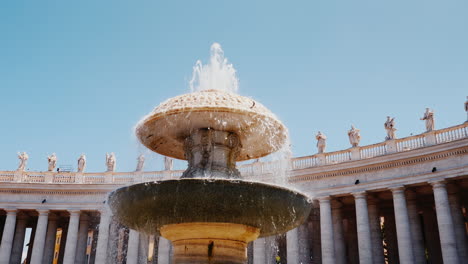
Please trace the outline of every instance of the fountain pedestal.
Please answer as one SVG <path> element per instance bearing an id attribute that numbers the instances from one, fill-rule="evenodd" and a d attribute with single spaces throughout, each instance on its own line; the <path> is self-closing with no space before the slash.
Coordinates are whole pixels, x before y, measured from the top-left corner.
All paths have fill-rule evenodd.
<path id="1" fill-rule="evenodd" d="M 161 235 L 166 238 L 172 241 L 174 251 L 173 262 L 180 264 L 190 264 L 223 263 L 242 264 L 247 262 L 247 244 L 259 237 L 260 229 L 246 225 L 229 223 L 194 222 L 196 223 L 186 223 L 166 225 L 161 228 Z"/>

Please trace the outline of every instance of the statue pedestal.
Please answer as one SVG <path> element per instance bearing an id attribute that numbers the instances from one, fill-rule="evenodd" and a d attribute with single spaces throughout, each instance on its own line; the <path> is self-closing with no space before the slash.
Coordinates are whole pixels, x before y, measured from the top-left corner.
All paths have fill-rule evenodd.
<path id="1" fill-rule="evenodd" d="M 247 260 L 247 244 L 252 241 L 258 238 L 261 229 L 245 225 L 228 223 L 219 223 L 209 222 L 205 223 L 197 222 L 190 223 L 172 224 L 163 226 L 160 231 L 162 236 L 168 239 L 172 242 L 174 250 L 173 263 L 178 264 L 204 264 L 209 263 L 224 264 L 244 264 Z"/>

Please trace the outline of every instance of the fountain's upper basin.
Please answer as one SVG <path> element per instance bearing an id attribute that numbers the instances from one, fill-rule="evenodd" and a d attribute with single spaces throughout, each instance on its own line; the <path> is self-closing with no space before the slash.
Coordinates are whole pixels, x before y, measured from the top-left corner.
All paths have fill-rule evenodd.
<path id="1" fill-rule="evenodd" d="M 286 128 L 267 108 L 252 99 L 232 93 L 218 90 L 206 90 L 173 97 L 162 103 L 136 125 L 136 134 L 141 143 L 151 150 L 163 155 L 179 159 L 186 159 L 184 149 L 184 140 L 195 131 L 208 128 L 219 131 L 232 132 L 239 136 L 242 146 L 236 161 L 260 158 L 278 150 L 284 143 L 286 139 Z"/>
<path id="2" fill-rule="evenodd" d="M 113 213 L 121 223 L 133 229 L 150 234 L 159 234 L 159 230 L 163 225 L 196 222 L 213 222 L 241 224 L 260 228 L 260 237 L 268 236 L 285 232 L 296 227 L 305 221 L 311 211 L 311 205 L 308 197 L 303 194 L 281 187 L 262 183 L 238 180 L 212 179 L 180 179 L 143 183 L 120 188 L 109 195 L 109 205 Z"/>

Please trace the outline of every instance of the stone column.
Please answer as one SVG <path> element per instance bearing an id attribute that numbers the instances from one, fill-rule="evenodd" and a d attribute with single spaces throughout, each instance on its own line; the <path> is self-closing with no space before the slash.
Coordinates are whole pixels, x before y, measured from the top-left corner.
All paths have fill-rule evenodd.
<path id="1" fill-rule="evenodd" d="M 434 197 L 436 209 L 437 221 L 439 229 L 439 233 L 441 245 L 443 261 L 444 263 L 457 264 L 459 263 L 459 261 L 455 236 L 452 217 L 450 210 L 450 205 L 448 199 L 447 191 L 445 185 L 444 181 L 437 181 L 430 184 L 433 186 Z"/>
<path id="2" fill-rule="evenodd" d="M 36 231 L 34 239 L 33 250 L 32 248 L 31 264 L 42 264 L 43 257 L 46 237 L 47 228 L 48 220 L 49 210 L 37 210 L 39 214 L 38 221 L 36 227 Z"/>
<path id="3" fill-rule="evenodd" d="M 85 263 L 86 257 L 86 251 L 88 234 L 89 226 L 89 216 L 85 214 L 82 214 L 80 218 L 78 235 L 77 246 L 75 262 L 81 264 L 81 263 Z"/>
<path id="4" fill-rule="evenodd" d="M 157 263 L 160 264 L 170 264 L 170 247 L 171 249 L 170 241 L 162 237 L 159 237 L 158 250 L 158 259 Z"/>
<path id="5" fill-rule="evenodd" d="M 335 259 L 334 245 L 333 236 L 334 236 L 333 231 L 333 225 L 332 221 L 331 212 L 330 197 L 319 197 L 320 208 L 321 240 L 322 264 L 333 264 L 336 262 Z"/>
<path id="6" fill-rule="evenodd" d="M 48 221 L 47 230 L 44 249 L 43 263 L 50 264 L 52 263 L 55 246 L 56 235 L 57 231 L 57 218 L 54 214 L 50 213 L 49 214 Z"/>
<path id="7" fill-rule="evenodd" d="M 372 248 L 370 230 L 368 210 L 367 199 L 367 195 L 365 191 L 361 192 L 353 193 L 354 199 L 355 197 L 356 217 L 357 229 L 359 252 L 359 260 L 360 264 L 372 264 Z"/>
<path id="8" fill-rule="evenodd" d="M 129 264 L 137 264 L 138 262 L 138 258 L 139 238 L 139 234 L 136 230 L 130 229 L 128 242 L 127 249 L 127 259 L 126 263 Z"/>
<path id="9" fill-rule="evenodd" d="M 399 254 L 400 264 L 410 264 L 414 263 L 414 260 L 412 248 L 412 238 L 410 230 L 409 219 L 405 196 L 404 187 L 400 186 L 391 189 L 393 195 L 393 199 L 394 207 L 396 228 L 397 232 L 398 250 Z"/>
<path id="10" fill-rule="evenodd" d="M 385 258 L 384 260 L 383 242 L 383 238 L 382 238 L 380 218 L 378 208 L 378 204 L 377 200 L 373 197 L 368 197 L 368 209 L 369 219 L 370 231 L 372 247 L 372 257 L 375 264 L 384 264 Z"/>
<path id="11" fill-rule="evenodd" d="M 19 213 L 17 217 L 17 220 L 15 233 L 14 237 L 12 250 L 10 263 L 20 263 L 21 261 L 22 253 L 24 245 L 26 227 L 27 223 L 27 216 L 23 213 Z"/>
<path id="12" fill-rule="evenodd" d="M 74 264 L 75 262 L 76 251 L 77 247 L 78 235 L 79 222 L 80 216 L 80 211 L 78 210 L 71 210 L 70 213 L 70 218 L 67 233 L 64 255 L 63 264 Z"/>
<path id="13" fill-rule="evenodd" d="M 7 216 L 5 221 L 3 234 L 2 237 L 0 247 L 0 264 L 8 264 L 10 263 L 10 259 L 12 248 L 14 235 L 15 231 L 16 221 L 17 212 L 16 209 L 5 209 L 6 213 L 7 211 Z"/>
<path id="14" fill-rule="evenodd" d="M 138 259 L 138 263 L 141 264 L 147 264 L 148 260 L 149 244 L 149 236 L 143 233 L 141 233 L 140 235 L 139 233 Z"/>
<path id="15" fill-rule="evenodd" d="M 415 264 L 426 264 L 425 248 L 424 243 L 422 228 L 417 204 L 416 195 L 413 191 L 407 191 L 407 205 L 410 227 L 412 237 L 412 241 L 414 258 Z"/>
<path id="16" fill-rule="evenodd" d="M 331 203 L 332 211 L 333 232 L 334 236 L 333 241 L 334 239 L 334 244 L 336 264 L 346 264 L 346 248 L 344 238 L 343 229 L 342 206 L 343 205 L 339 202 L 334 199 Z"/>
<path id="17" fill-rule="evenodd" d="M 461 206 L 456 187 L 452 185 L 451 192 L 449 191 L 448 198 L 450 205 L 451 211 L 453 218 L 453 223 L 455 234 L 458 252 L 459 258 L 461 260 L 465 259 L 466 261 L 468 258 L 468 239 L 466 233 L 465 225 L 464 221 L 464 217 L 462 213 Z"/>
<path id="18" fill-rule="evenodd" d="M 98 235 L 98 239 L 97 243 L 96 252 L 95 263 L 106 263 L 107 255 L 107 251 L 109 232 L 109 228 L 111 219 L 111 215 L 106 211 L 101 211 L 100 221 Z"/>
<path id="19" fill-rule="evenodd" d="M 310 234 L 310 233 L 308 229 L 309 224 L 307 219 L 306 222 L 299 226 L 297 230 L 298 232 L 298 246 L 299 262 L 297 263 L 309 263 L 311 259 L 311 255 L 310 253 L 311 249 L 310 244 L 311 246 L 310 239 L 311 241 Z"/>
<path id="20" fill-rule="evenodd" d="M 287 263 L 299 263 L 299 256 L 298 252 L 299 248 L 298 237 L 298 230 L 299 229 L 295 228 L 286 233 L 286 237 Z"/>
<path id="21" fill-rule="evenodd" d="M 262 264 L 266 263 L 266 260 L 265 255 L 266 257 L 265 248 L 265 239 L 263 238 L 258 238 L 257 240 L 253 241 L 254 251 L 253 263 L 256 264 Z"/>

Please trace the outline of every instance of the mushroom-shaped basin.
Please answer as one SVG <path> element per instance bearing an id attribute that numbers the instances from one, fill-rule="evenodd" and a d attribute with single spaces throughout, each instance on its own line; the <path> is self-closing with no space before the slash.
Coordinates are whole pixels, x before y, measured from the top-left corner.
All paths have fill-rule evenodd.
<path id="1" fill-rule="evenodd" d="M 260 237 L 283 233 L 298 226 L 305 221 L 311 211 L 311 203 L 306 195 L 281 187 L 262 183 L 238 180 L 212 179 L 182 179 L 143 183 L 117 189 L 109 195 L 109 205 L 113 213 L 121 223 L 133 229 L 150 234 L 159 234 L 160 229 L 163 225 L 197 222 L 212 222 L 241 224 L 258 228 L 260 229 Z"/>
<path id="2" fill-rule="evenodd" d="M 285 141 L 287 132 L 285 126 L 265 107 L 252 99 L 229 92 L 217 90 L 206 90 L 182 95 L 171 98 L 161 104 L 139 122 L 136 127 L 136 134 L 142 144 L 160 154 L 179 159 L 185 159 L 184 152 L 184 140 L 194 131 L 208 128 L 220 131 L 232 132 L 238 135 L 243 146 L 236 161 L 240 161 L 262 157 L 278 150 Z"/>

